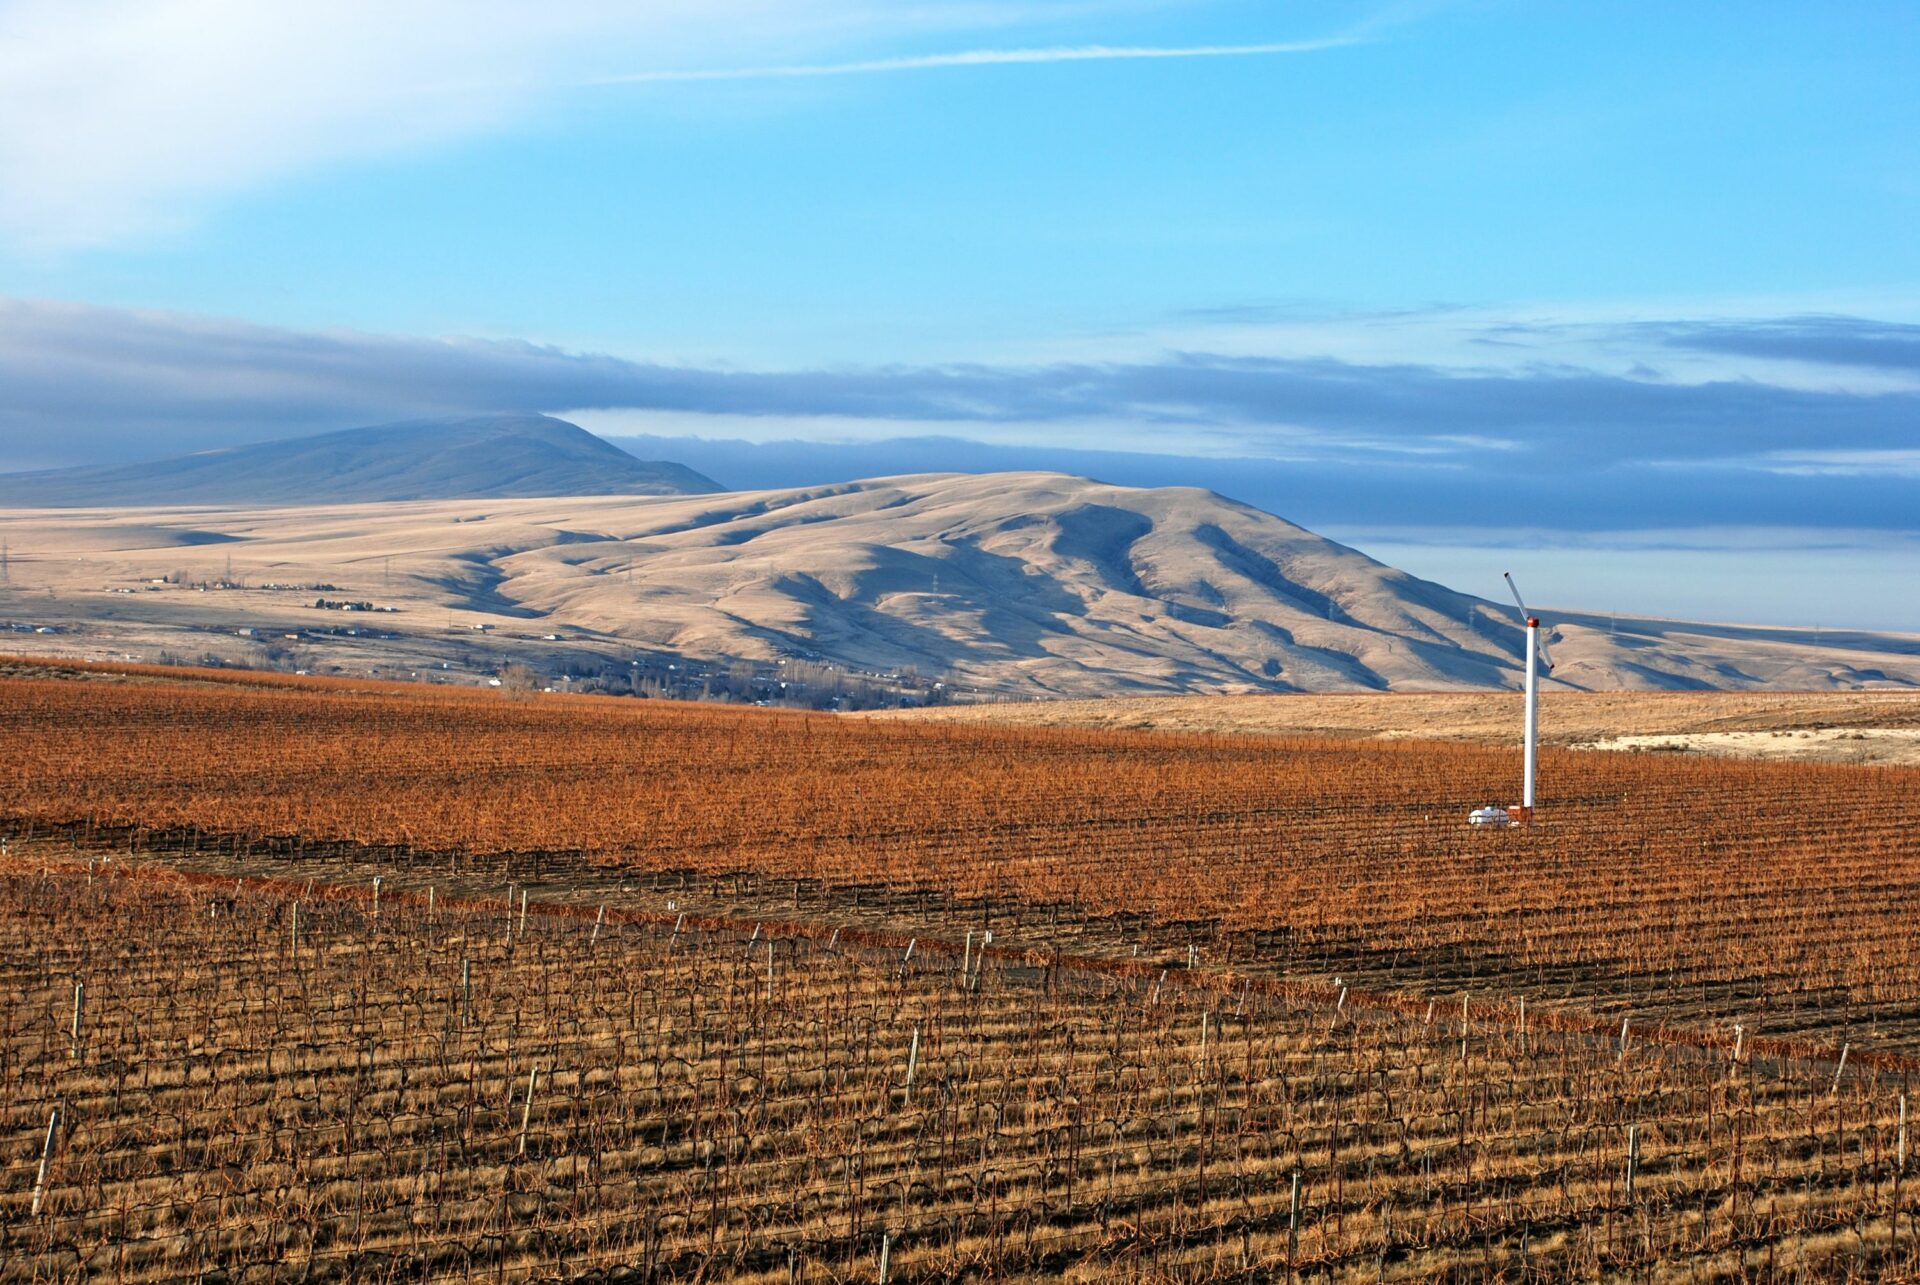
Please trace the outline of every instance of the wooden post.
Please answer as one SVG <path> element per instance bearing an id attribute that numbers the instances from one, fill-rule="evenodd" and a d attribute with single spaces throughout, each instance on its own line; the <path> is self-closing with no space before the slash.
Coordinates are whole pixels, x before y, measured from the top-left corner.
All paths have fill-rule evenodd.
<path id="1" fill-rule="evenodd" d="M 1837 1095 L 1850 1048 L 1850 1043 L 1843 1043 L 1843 1048 L 1837 1064 L 1831 1091 L 1835 1095 Z"/>
<path id="2" fill-rule="evenodd" d="M 1199 1049 L 1198 1064 L 1203 1077 L 1207 1066 L 1207 1059 L 1211 1012 L 1203 1012 Z"/>
<path id="3" fill-rule="evenodd" d="M 973 930 L 969 929 L 966 933 L 963 951 L 962 976 L 963 987 L 971 970 Z"/>
<path id="4" fill-rule="evenodd" d="M 532 1104 L 537 1085 L 540 1069 L 537 1062 L 530 1072 L 529 1083 L 526 1100 L 523 1106 L 523 1117 L 519 1138 L 517 1156 L 525 1156 Z"/>
<path id="5" fill-rule="evenodd" d="M 56 1141 L 60 1112 L 57 1107 L 52 1110 L 46 1130 L 42 1156 L 40 1160 L 31 1203 L 31 1215 L 38 1216 L 42 1208 L 51 1154 Z"/>
<path id="6" fill-rule="evenodd" d="M 1528 1039 L 1526 998 L 1523 994 L 1519 999 L 1519 1030 L 1521 1049 L 1523 1055 L 1527 1053 Z"/>
<path id="7" fill-rule="evenodd" d="M 297 963 L 299 948 L 300 903 L 296 901 L 292 905 L 291 928 L 291 948 L 290 953 Z"/>
<path id="8" fill-rule="evenodd" d="M 433 885 L 429 885 L 427 903 L 427 914 L 430 919 L 435 914 L 435 889 Z"/>
<path id="9" fill-rule="evenodd" d="M 1619 1045 L 1617 1060 L 1623 1059 L 1628 1048 L 1629 1034 L 1629 1018 L 1623 1017 L 1619 1038 Z"/>
<path id="10" fill-rule="evenodd" d="M 79 1056 L 84 993 L 84 983 L 76 982 L 74 988 L 71 1033 L 72 1052 L 75 1057 Z"/>
<path id="11" fill-rule="evenodd" d="M 599 907 L 589 943 L 590 947 L 596 944 L 604 922 L 605 906 L 603 902 Z"/>
<path id="12" fill-rule="evenodd" d="M 465 1027 L 471 1025 L 471 959 L 463 959 L 461 971 L 462 1003 L 462 1012 L 461 1025 Z"/>
<path id="13" fill-rule="evenodd" d="M 775 969 L 775 943 L 770 937 L 766 944 L 767 961 L 766 984 L 766 1001 L 770 1004 L 773 998 Z"/>
<path id="14" fill-rule="evenodd" d="M 1898 1104 L 1897 1153 L 1897 1171 L 1904 1173 L 1907 1148 L 1907 1105 L 1906 1096 L 1903 1092 L 1899 1097 Z"/>

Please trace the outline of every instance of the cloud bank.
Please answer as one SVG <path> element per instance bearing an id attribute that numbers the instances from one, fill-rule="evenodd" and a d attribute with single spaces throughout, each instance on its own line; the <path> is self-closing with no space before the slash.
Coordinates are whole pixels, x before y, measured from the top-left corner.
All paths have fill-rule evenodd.
<path id="1" fill-rule="evenodd" d="M 1453 522 L 1632 526 L 1704 522 L 1915 527 L 1914 427 L 1920 423 L 1920 391 L 1775 386 L 1753 378 L 1670 383 L 1555 364 L 1491 369 L 1294 356 L 1251 357 L 1192 351 L 1114 361 L 883 366 L 757 371 L 649 363 L 528 343 L 299 332 L 236 322 L 54 302 L 0 300 L 0 462 L 12 469 L 151 457 L 387 420 L 490 410 L 571 412 L 602 433 L 672 431 L 647 449 L 747 486 L 942 468 L 1058 467 L 1130 482 L 1207 484 L 1306 520 Z M 1848 362 L 1904 329 L 1867 318 L 1738 324 L 1661 323 L 1659 343 L 1739 342 L 1753 334 L 1808 361 Z M 783 474 L 754 463 L 784 459 Z"/>

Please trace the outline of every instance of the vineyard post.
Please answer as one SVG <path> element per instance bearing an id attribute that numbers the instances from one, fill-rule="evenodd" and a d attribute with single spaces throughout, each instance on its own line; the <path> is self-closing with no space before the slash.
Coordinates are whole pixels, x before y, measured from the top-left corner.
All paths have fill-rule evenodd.
<path id="1" fill-rule="evenodd" d="M 1907 1106 L 1906 1095 L 1901 1093 L 1898 1100 L 1897 1163 L 1897 1171 L 1904 1174 L 1907 1146 Z"/>
<path id="2" fill-rule="evenodd" d="M 1199 1045 L 1198 1064 L 1202 1078 L 1206 1072 L 1211 1010 L 1203 1012 Z"/>
<path id="3" fill-rule="evenodd" d="M 293 960 L 297 965 L 299 949 L 300 902 L 296 900 L 293 904 L 291 918 L 291 933 L 290 952 Z"/>
<path id="4" fill-rule="evenodd" d="M 1893 1255 L 1897 1258 L 1899 1252 L 1900 1216 L 1903 1200 L 1902 1191 L 1906 1154 L 1907 1128 L 1907 1114 L 1906 1095 L 1903 1091 L 1898 1098 L 1898 1107 L 1896 1143 L 1896 1162 L 1893 1183 L 1893 1195 L 1891 1213 L 1891 1235 Z"/>
<path id="5" fill-rule="evenodd" d="M 1623 1060 L 1628 1049 L 1629 1035 L 1629 1018 L 1623 1017 L 1619 1038 L 1619 1044 L 1617 1056 L 1617 1060 Z"/>
<path id="6" fill-rule="evenodd" d="M 471 1024 L 471 959 L 463 959 L 461 967 L 462 1011 L 461 1023 L 463 1028 Z"/>
<path id="7" fill-rule="evenodd" d="M 1734 1028 L 1736 1039 L 1733 1056 L 1733 1061 L 1738 1064 L 1742 1055 L 1744 1040 L 1744 1028 L 1743 1024 L 1736 1023 Z"/>
<path id="8" fill-rule="evenodd" d="M 508 885 L 506 897 L 506 926 L 508 940 L 510 944 L 513 937 L 513 912 L 515 891 L 516 885 L 510 881 Z"/>
<path id="9" fill-rule="evenodd" d="M 1464 1064 L 1468 1057 L 1468 1035 L 1469 1027 L 1468 1004 L 1468 993 L 1463 992 L 1461 998 L 1461 1026 L 1460 1057 Z"/>
<path id="10" fill-rule="evenodd" d="M 84 982 L 76 982 L 74 988 L 71 1033 L 71 1043 L 73 1056 L 77 1059 L 80 1053 L 80 1042 L 84 993 Z"/>
<path id="11" fill-rule="evenodd" d="M 598 909 L 594 926 L 590 938 L 589 947 L 596 945 L 604 923 L 605 907 L 603 902 Z"/>
<path id="12" fill-rule="evenodd" d="M 1298 1233 L 1301 1199 L 1301 1172 L 1296 1169 L 1292 1172 L 1290 1206 L 1288 1228 L 1287 1278 L 1290 1283 L 1294 1278 L 1298 1246 Z"/>
<path id="13" fill-rule="evenodd" d="M 528 911 L 528 890 L 523 886 L 520 890 L 520 899 L 518 933 L 519 937 L 524 938 L 526 931 L 526 923 Z"/>
<path id="14" fill-rule="evenodd" d="M 383 881 L 381 876 L 375 876 L 372 885 L 372 916 L 375 920 L 379 919 L 382 885 Z"/>
<path id="15" fill-rule="evenodd" d="M 1837 1064 L 1831 1091 L 1833 1095 L 1837 1096 L 1850 1049 L 1850 1043 L 1843 1042 L 1843 1048 Z"/>
<path id="16" fill-rule="evenodd" d="M 59 1108 L 55 1107 L 50 1114 L 31 1203 L 31 1216 L 38 1216 L 42 1208 L 51 1154 L 56 1141 L 60 1112 Z"/>
<path id="17" fill-rule="evenodd" d="M 1526 1055 L 1528 1042 L 1526 997 L 1522 994 L 1519 998 L 1519 1028 L 1520 1046 L 1522 1055 Z"/>
<path id="18" fill-rule="evenodd" d="M 896 974 L 896 980 L 903 979 L 907 968 L 913 956 L 917 941 L 917 936 L 910 939 Z"/>
<path id="19" fill-rule="evenodd" d="M 435 887 L 429 884 L 427 902 L 427 914 L 428 918 L 433 918 L 435 911 Z"/>
<path id="20" fill-rule="evenodd" d="M 771 1004 L 773 998 L 775 974 L 775 944 L 771 936 L 766 943 L 767 962 L 766 983 L 766 1002 Z"/>
<path id="21" fill-rule="evenodd" d="M 881 1241 L 879 1260 L 879 1285 L 888 1285 L 890 1268 L 891 1237 L 890 1233 L 883 1233 Z"/>
<path id="22" fill-rule="evenodd" d="M 1628 1129 L 1625 1167 L 1624 1192 L 1625 1199 L 1629 1204 L 1633 1201 L 1638 1158 L 1638 1133 L 1637 1124 L 1630 1124 Z"/>
<path id="23" fill-rule="evenodd" d="M 963 950 L 962 973 L 962 983 L 964 987 L 971 969 L 972 947 L 974 931 L 970 929 L 966 932 Z"/>
<path id="24" fill-rule="evenodd" d="M 917 1068 L 918 1052 L 920 1041 L 920 1029 L 917 1023 L 912 1029 L 908 1062 L 905 1084 L 904 1105 L 911 1105 L 914 1081 Z"/>
<path id="25" fill-rule="evenodd" d="M 522 1157 L 525 1155 L 533 1100 L 536 1090 L 540 1069 L 537 1062 L 530 1071 L 529 1084 L 526 1099 L 523 1105 L 523 1117 L 519 1135 L 517 1155 Z"/>

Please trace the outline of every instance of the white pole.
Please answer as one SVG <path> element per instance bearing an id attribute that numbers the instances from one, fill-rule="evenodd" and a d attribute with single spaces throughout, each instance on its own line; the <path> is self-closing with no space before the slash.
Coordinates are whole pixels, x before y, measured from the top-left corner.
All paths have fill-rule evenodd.
<path id="1" fill-rule="evenodd" d="M 50 1114 L 31 1203 L 31 1214 L 37 1217 L 42 1210 L 52 1148 L 55 1144 L 60 1116 L 60 1109 L 56 1107 Z"/>
<path id="2" fill-rule="evenodd" d="M 1537 647 L 1539 620 L 1531 616 L 1527 619 L 1523 769 L 1523 824 L 1532 824 L 1535 795 L 1537 741 L 1537 704 L 1538 700 Z"/>

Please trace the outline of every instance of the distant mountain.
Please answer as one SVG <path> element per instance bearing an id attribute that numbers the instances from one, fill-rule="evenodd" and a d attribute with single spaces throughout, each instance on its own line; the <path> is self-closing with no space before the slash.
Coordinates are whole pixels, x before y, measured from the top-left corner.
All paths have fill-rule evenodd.
<path id="1" fill-rule="evenodd" d="M 0 474 L 0 506 L 105 507 L 164 504 L 293 505 L 439 499 L 604 495 L 687 495 L 720 491 L 719 483 L 681 465 L 663 461 L 643 461 L 568 422 L 543 415 L 499 414 L 388 424 L 204 452 L 147 463 Z"/>

